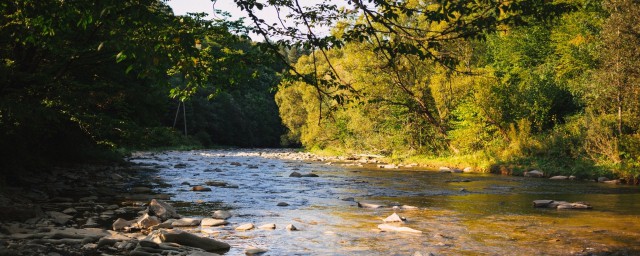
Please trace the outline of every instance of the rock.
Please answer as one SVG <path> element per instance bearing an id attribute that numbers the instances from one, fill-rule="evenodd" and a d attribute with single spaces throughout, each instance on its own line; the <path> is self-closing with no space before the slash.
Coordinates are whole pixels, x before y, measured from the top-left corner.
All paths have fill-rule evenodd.
<path id="1" fill-rule="evenodd" d="M 554 202 L 554 200 L 534 200 L 533 202 L 533 206 L 537 208 L 544 208 L 549 207 L 550 204 Z"/>
<path id="2" fill-rule="evenodd" d="M 288 176 L 291 177 L 302 177 L 302 174 L 299 173 L 295 171 L 293 172 Z"/>
<path id="3" fill-rule="evenodd" d="M 145 214 L 139 218 L 136 222 L 136 226 L 141 229 L 147 229 L 157 225 L 161 223 L 160 219 L 159 218 L 155 216 L 150 216 L 149 214 Z"/>
<path id="4" fill-rule="evenodd" d="M 357 202 L 358 207 L 363 208 L 369 208 L 374 209 L 381 208 L 384 206 L 380 205 L 367 203 L 359 202 Z"/>
<path id="5" fill-rule="evenodd" d="M 200 225 L 201 221 L 200 219 L 190 218 L 180 218 L 182 219 L 175 220 L 172 224 L 173 227 L 181 227 L 192 226 L 196 226 Z"/>
<path id="6" fill-rule="evenodd" d="M 254 255 L 261 254 L 267 252 L 267 250 L 255 247 L 249 246 L 249 247 L 244 250 L 246 251 L 244 251 L 246 255 Z"/>
<path id="7" fill-rule="evenodd" d="M 575 180 L 576 178 L 576 176 L 572 175 L 570 176 L 569 177 L 570 180 Z"/>
<path id="8" fill-rule="evenodd" d="M 341 198 L 342 201 L 351 201 L 352 202 L 356 200 L 352 197 L 347 197 L 345 198 Z"/>
<path id="9" fill-rule="evenodd" d="M 474 169 L 471 167 L 465 167 L 463 170 L 464 173 L 469 173 L 474 172 Z"/>
<path id="10" fill-rule="evenodd" d="M 525 171 L 524 174 L 525 177 L 543 177 L 544 175 L 544 173 L 538 170 L 534 170 L 530 171 Z"/>
<path id="11" fill-rule="evenodd" d="M 393 214 L 382 220 L 385 222 L 404 222 L 406 219 L 402 217 L 401 217 L 395 213 L 393 213 Z"/>
<path id="12" fill-rule="evenodd" d="M 416 230 L 408 227 L 404 227 L 387 224 L 381 224 L 377 227 L 381 230 L 386 231 L 401 232 L 410 233 L 414 233 L 418 234 L 422 233 L 422 231 Z"/>
<path id="13" fill-rule="evenodd" d="M 451 168 L 447 167 L 439 167 L 439 172 L 444 173 L 451 173 Z"/>
<path id="14" fill-rule="evenodd" d="M 608 184 L 619 184 L 622 182 L 618 179 L 614 180 L 608 180 L 603 182 L 603 183 Z"/>
<path id="15" fill-rule="evenodd" d="M 247 224 L 243 224 L 235 228 L 235 230 L 241 231 L 245 231 L 254 229 L 256 227 L 251 223 L 245 223 Z"/>
<path id="16" fill-rule="evenodd" d="M 198 251 L 193 251 L 189 252 L 188 256 L 221 256 L 218 254 L 208 252 Z"/>
<path id="17" fill-rule="evenodd" d="M 292 224 L 288 224 L 290 225 L 287 225 L 285 229 L 289 231 L 295 231 L 299 230 Z"/>
<path id="18" fill-rule="evenodd" d="M 86 250 L 87 251 L 92 250 L 96 250 L 98 247 L 98 245 L 94 243 L 87 243 L 82 246 L 82 250 Z"/>
<path id="19" fill-rule="evenodd" d="M 222 187 L 227 186 L 227 183 L 226 182 L 216 181 L 208 181 L 204 183 L 209 186 Z"/>
<path id="20" fill-rule="evenodd" d="M 64 225 L 68 223 L 73 217 L 73 216 L 59 212 L 52 211 L 48 211 L 45 213 L 51 217 L 53 222 L 60 225 Z"/>
<path id="21" fill-rule="evenodd" d="M 605 177 L 599 177 L 597 180 L 597 182 L 604 183 L 602 182 L 609 181 L 609 178 Z"/>
<path id="22" fill-rule="evenodd" d="M 570 178 L 566 176 L 562 176 L 558 175 L 560 176 L 553 176 L 548 179 L 553 180 L 566 180 Z"/>
<path id="23" fill-rule="evenodd" d="M 182 182 L 181 185 L 191 186 L 191 184 L 189 182 L 185 181 L 186 182 Z"/>
<path id="24" fill-rule="evenodd" d="M 231 217 L 232 217 L 231 213 L 230 213 L 226 211 L 220 210 L 216 210 L 218 211 L 213 212 L 212 217 L 215 219 L 227 219 Z"/>
<path id="25" fill-rule="evenodd" d="M 150 203 L 148 209 L 150 214 L 156 216 L 162 220 L 165 220 L 173 218 L 180 218 L 180 214 L 179 216 L 176 211 L 172 206 L 165 202 L 159 200 L 153 199 Z"/>
<path id="26" fill-rule="evenodd" d="M 209 252 L 218 251 L 226 251 L 230 249 L 230 245 L 226 243 L 203 237 L 198 236 L 190 233 L 179 231 L 172 231 L 163 230 L 159 231 L 155 231 L 147 239 L 148 239 L 157 243 L 175 243 L 180 245 L 193 247 L 202 249 Z"/>
<path id="27" fill-rule="evenodd" d="M 219 219 L 209 218 L 204 218 L 203 220 L 202 218 L 200 225 L 203 226 L 214 226 L 227 225 L 228 223 L 227 221 Z"/>
<path id="28" fill-rule="evenodd" d="M 280 202 L 276 205 L 279 206 L 283 206 L 281 207 L 288 206 L 289 206 L 289 204 L 285 202 Z"/>
<path id="29" fill-rule="evenodd" d="M 466 188 L 461 188 L 460 187 L 459 192 L 468 192 Z"/>
<path id="30" fill-rule="evenodd" d="M 577 202 L 573 203 L 566 203 L 558 205 L 557 208 L 558 210 L 565 209 L 592 209 L 592 208 L 589 204 L 582 202 Z"/>
<path id="31" fill-rule="evenodd" d="M 450 171 L 453 173 L 463 173 L 463 170 L 456 168 L 455 168 Z"/>
<path id="32" fill-rule="evenodd" d="M 75 215 L 77 212 L 78 211 L 74 208 L 68 208 L 64 210 L 63 209 L 62 213 L 70 215 Z"/>
<path id="33" fill-rule="evenodd" d="M 264 230 L 271 230 L 276 229 L 276 224 L 270 223 L 271 224 L 267 224 L 259 226 L 258 228 Z"/>
<path id="34" fill-rule="evenodd" d="M 112 226 L 115 231 L 125 230 L 125 228 L 129 227 L 134 223 L 133 221 L 129 221 L 122 218 L 119 218 L 115 221 L 114 221 Z"/>
<path id="35" fill-rule="evenodd" d="M 310 174 L 304 174 L 300 176 L 302 177 L 319 177 L 318 175 L 313 173 L 308 173 Z"/>
<path id="36" fill-rule="evenodd" d="M 572 203 L 563 201 L 547 200 L 534 200 L 533 202 L 533 206 L 537 208 L 545 208 L 566 209 L 590 209 L 592 208 L 588 203 L 584 202 L 576 202 Z"/>
<path id="37" fill-rule="evenodd" d="M 419 209 L 419 208 L 415 206 L 403 205 L 399 207 L 404 210 L 415 210 Z"/>
<path id="38" fill-rule="evenodd" d="M 187 165 L 183 163 L 179 163 L 179 164 L 174 165 L 174 168 L 182 169 L 187 167 Z"/>
<path id="39" fill-rule="evenodd" d="M 101 226 L 98 222 L 97 218 L 93 217 L 88 219 L 87 220 L 82 226 L 82 228 L 97 228 Z"/>
<path id="40" fill-rule="evenodd" d="M 397 165 L 393 164 L 387 164 L 383 165 L 378 165 L 378 168 L 387 169 L 398 169 L 399 167 Z"/>
<path id="41" fill-rule="evenodd" d="M 160 245 L 154 241 L 148 240 L 143 239 L 138 242 L 138 245 L 142 247 L 155 248 L 160 248 Z"/>
<path id="42" fill-rule="evenodd" d="M 207 187 L 201 186 L 197 185 L 199 186 L 196 186 L 192 187 L 192 191 L 194 191 L 201 192 L 212 191 L 212 189 Z"/>

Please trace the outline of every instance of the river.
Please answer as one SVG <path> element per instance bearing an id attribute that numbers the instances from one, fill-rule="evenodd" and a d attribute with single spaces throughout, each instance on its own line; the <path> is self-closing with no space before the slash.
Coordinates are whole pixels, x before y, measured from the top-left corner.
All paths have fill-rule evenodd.
<path id="1" fill-rule="evenodd" d="M 378 168 L 374 165 L 356 166 L 352 164 L 328 163 L 301 157 L 307 155 L 288 150 L 203 150 L 135 153 L 132 162 L 160 170 L 157 174 L 166 184 L 156 186 L 159 192 L 171 195 L 171 201 L 183 216 L 203 218 L 208 217 L 213 210 L 228 210 L 233 214 L 227 226 L 189 230 L 232 244 L 232 249 L 225 255 L 244 255 L 245 248 L 252 246 L 269 250 L 265 255 L 430 255 L 565 255 L 640 255 L 640 192 L 638 187 L 603 184 L 586 181 L 554 180 L 484 174 L 461 174 L 443 173 L 416 168 L 391 170 Z M 532 200 L 545 199 L 572 201 L 586 201 L 594 207 L 590 210 L 564 210 L 532 208 Z M 420 234 L 389 232 L 381 232 L 377 227 L 383 219 L 395 212 L 408 219 L 403 225 L 423 232 Z M 375 209 L 358 208 L 355 201 L 387 205 L 411 205 L 419 208 L 410 210 L 395 210 L 391 207 Z M 243 223 L 252 223 L 257 226 L 275 222 L 277 229 L 238 231 L 233 229 Z M 225 187 L 208 186 L 213 191 L 201 192 L 190 191 L 192 185 L 205 185 L 208 180 L 228 183 Z M 304 174 L 313 173 L 320 177 L 288 177 L 294 171 Z M 283 228 L 292 223 L 300 231 L 288 231 Z M 276 206 L 284 201 L 290 206 Z M 182 164 L 184 168 L 176 168 L 176 164 Z"/>

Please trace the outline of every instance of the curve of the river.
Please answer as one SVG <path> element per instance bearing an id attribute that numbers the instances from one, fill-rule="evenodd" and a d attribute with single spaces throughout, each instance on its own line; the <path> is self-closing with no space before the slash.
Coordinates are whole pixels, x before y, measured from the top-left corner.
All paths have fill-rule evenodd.
<path id="1" fill-rule="evenodd" d="M 208 217 L 212 211 L 222 209 L 234 213 L 228 226 L 190 230 L 232 244 L 232 249 L 225 255 L 243 255 L 246 247 L 253 246 L 269 250 L 265 255 L 430 255 L 565 255 L 640 255 L 640 194 L 637 187 L 610 185 L 584 181 L 566 181 L 482 174 L 454 174 L 418 169 L 379 169 L 372 165 L 361 167 L 306 160 L 297 156 L 306 155 L 289 150 L 203 150 L 181 152 L 177 151 L 137 153 L 130 161 L 158 169 L 158 175 L 170 186 L 158 186 L 158 191 L 171 195 L 171 201 L 185 217 Z M 572 201 L 587 201 L 593 206 L 593 210 L 561 210 L 532 208 L 532 200 L 545 199 Z M 421 234 L 382 232 L 377 228 L 383 219 L 395 212 L 408 219 L 403 225 L 423 232 Z M 358 208 L 349 198 L 359 201 L 384 205 L 409 205 L 419 207 L 413 210 L 399 210 L 388 207 L 377 209 Z M 276 230 L 261 230 L 237 231 L 233 228 L 244 223 L 262 224 L 276 223 Z M 192 192 L 190 186 L 205 185 L 208 180 L 229 183 L 226 187 L 210 186 L 211 192 Z M 313 173 L 320 177 L 288 177 L 294 171 L 304 174 Z M 288 231 L 283 228 L 292 223 L 300 231 Z M 280 202 L 287 202 L 289 206 L 276 206 Z"/>

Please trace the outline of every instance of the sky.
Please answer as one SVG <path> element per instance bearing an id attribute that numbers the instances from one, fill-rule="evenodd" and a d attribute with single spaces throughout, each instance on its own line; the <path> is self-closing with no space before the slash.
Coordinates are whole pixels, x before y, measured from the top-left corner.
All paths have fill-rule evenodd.
<path id="1" fill-rule="evenodd" d="M 172 8 L 175 15 L 185 15 L 190 12 L 204 12 L 210 15 L 206 18 L 215 18 L 214 13 L 214 9 L 229 12 L 234 20 L 235 19 L 246 17 L 245 22 L 248 26 L 253 24 L 247 17 L 244 11 L 243 11 L 238 8 L 233 0 L 217 0 L 214 5 L 211 0 L 170 0 L 166 3 Z M 273 23 L 278 22 L 275 9 L 267 7 L 258 13 L 260 17 L 270 24 Z M 255 41 L 263 41 L 263 37 L 255 34 L 248 35 Z M 305 5 L 311 5 L 321 1 L 311 0 L 300 1 Z M 315 32 L 322 34 L 327 34 L 330 28 L 325 28 Z"/>

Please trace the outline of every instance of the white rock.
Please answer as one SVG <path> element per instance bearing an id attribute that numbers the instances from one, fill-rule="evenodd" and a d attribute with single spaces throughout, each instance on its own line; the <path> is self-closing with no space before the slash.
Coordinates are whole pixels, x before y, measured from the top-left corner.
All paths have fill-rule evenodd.
<path id="1" fill-rule="evenodd" d="M 217 226 L 224 225 L 228 224 L 228 222 L 224 220 L 219 219 L 207 218 L 203 218 L 201 222 L 201 226 Z"/>
<path id="2" fill-rule="evenodd" d="M 266 230 L 271 230 L 276 229 L 276 224 L 270 223 L 271 224 L 267 224 L 259 226 L 259 229 Z"/>
<path id="3" fill-rule="evenodd" d="M 293 231 L 297 231 L 298 229 L 292 224 L 290 224 L 286 226 L 286 230 Z"/>
<path id="4" fill-rule="evenodd" d="M 387 222 L 403 222 L 406 220 L 395 213 L 393 213 L 393 214 L 389 216 L 382 221 Z"/>
<path id="5" fill-rule="evenodd" d="M 358 207 L 363 208 L 371 208 L 373 209 L 380 208 L 383 206 L 381 205 L 373 204 L 361 202 L 357 202 Z"/>
<path id="6" fill-rule="evenodd" d="M 554 176 L 549 178 L 551 180 L 565 180 L 570 178 L 566 176 Z"/>
<path id="7" fill-rule="evenodd" d="M 249 246 L 249 247 L 245 249 L 245 254 L 248 255 L 252 255 L 261 254 L 267 252 L 267 250 L 255 247 Z"/>
<path id="8" fill-rule="evenodd" d="M 388 224 L 381 224 L 377 227 L 381 230 L 386 231 L 401 232 L 410 233 L 414 233 L 418 234 L 423 232 L 422 231 L 416 230 L 408 227 L 404 227 L 396 226 Z"/>
<path id="9" fill-rule="evenodd" d="M 136 226 L 141 229 L 147 229 L 157 225 L 161 223 L 159 218 L 158 218 L 155 216 L 149 216 L 149 214 L 145 214 L 139 218 L 136 222 Z"/>
<path id="10" fill-rule="evenodd" d="M 235 228 L 235 230 L 241 231 L 245 231 L 250 230 L 255 228 L 255 226 L 251 223 L 245 223 L 247 224 L 243 224 Z"/>
<path id="11" fill-rule="evenodd" d="M 130 227 L 133 223 L 133 221 L 128 221 L 124 219 L 120 218 L 119 218 L 113 223 L 112 227 L 114 231 L 124 230 L 125 228 Z"/>
<path id="12" fill-rule="evenodd" d="M 544 176 L 544 173 L 538 170 L 534 170 L 530 171 L 524 172 L 524 176 L 527 177 L 540 177 Z"/>

